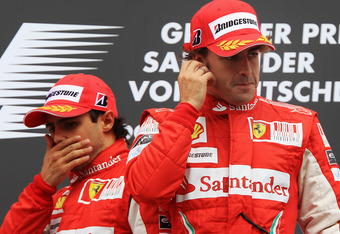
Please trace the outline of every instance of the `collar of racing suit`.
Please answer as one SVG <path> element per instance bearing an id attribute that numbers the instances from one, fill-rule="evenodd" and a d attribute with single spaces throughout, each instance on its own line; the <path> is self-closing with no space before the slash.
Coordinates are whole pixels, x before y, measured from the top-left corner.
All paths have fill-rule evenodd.
<path id="1" fill-rule="evenodd" d="M 91 175 L 91 176 L 104 170 L 110 169 L 116 165 L 122 163 L 126 164 L 128 150 L 127 145 L 124 138 L 119 138 L 121 139 L 118 139 L 110 146 L 103 151 L 95 158 L 91 164 L 87 166 L 83 169 L 79 171 L 74 172 L 70 172 L 69 176 L 70 184 L 72 184 L 86 177 Z"/>
<path id="2" fill-rule="evenodd" d="M 221 99 L 219 99 L 213 96 L 214 95 L 207 94 L 203 108 L 202 106 L 202 111 L 204 111 L 204 109 L 208 110 L 216 114 L 217 115 L 223 115 L 232 113 L 243 112 L 252 111 L 256 106 L 260 98 L 259 96 L 255 95 L 254 96 L 252 100 L 246 104 L 240 105 L 233 105 L 228 103 Z"/>

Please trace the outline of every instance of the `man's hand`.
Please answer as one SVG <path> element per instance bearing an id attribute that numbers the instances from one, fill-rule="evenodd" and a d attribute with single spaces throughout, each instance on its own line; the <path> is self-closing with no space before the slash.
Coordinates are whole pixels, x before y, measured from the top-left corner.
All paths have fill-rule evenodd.
<path id="1" fill-rule="evenodd" d="M 66 139 L 57 144 L 55 144 L 51 136 L 45 134 L 45 138 L 47 142 L 47 150 L 45 155 L 41 172 L 41 176 L 46 183 L 52 186 L 57 187 L 66 177 L 73 168 L 89 160 L 89 154 L 92 150 L 89 139 L 81 140 L 81 136 L 77 136 Z"/>
<path id="2" fill-rule="evenodd" d="M 183 63 L 178 79 L 179 86 L 181 99 L 181 102 L 185 102 L 189 103 L 195 107 L 196 109 L 200 110 L 204 103 L 207 91 L 207 86 L 215 82 L 215 77 L 204 64 L 195 60 L 191 60 Z"/>

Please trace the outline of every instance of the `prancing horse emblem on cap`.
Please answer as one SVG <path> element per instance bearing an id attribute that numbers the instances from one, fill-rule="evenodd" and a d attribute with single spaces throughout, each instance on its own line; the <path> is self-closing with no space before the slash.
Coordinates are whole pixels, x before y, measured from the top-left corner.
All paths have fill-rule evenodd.
<path id="1" fill-rule="evenodd" d="M 106 95 L 101 93 L 97 93 L 97 95 L 96 104 L 94 105 L 102 107 L 107 107 L 107 99 L 108 99 Z"/>

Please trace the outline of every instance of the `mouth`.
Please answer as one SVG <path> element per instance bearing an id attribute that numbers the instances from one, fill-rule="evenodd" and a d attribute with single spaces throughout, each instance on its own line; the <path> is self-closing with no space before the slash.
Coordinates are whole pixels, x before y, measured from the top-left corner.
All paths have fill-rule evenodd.
<path id="1" fill-rule="evenodd" d="M 254 87 L 255 84 L 251 82 L 246 82 L 248 83 L 240 83 L 234 84 L 235 87 L 244 88 L 250 88 Z"/>

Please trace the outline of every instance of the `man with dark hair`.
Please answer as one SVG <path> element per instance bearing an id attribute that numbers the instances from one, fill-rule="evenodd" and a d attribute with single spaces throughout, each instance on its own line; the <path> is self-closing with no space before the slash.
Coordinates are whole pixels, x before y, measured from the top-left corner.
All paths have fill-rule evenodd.
<path id="1" fill-rule="evenodd" d="M 24 124 L 28 127 L 34 127 L 45 124 L 49 133 L 45 137 L 48 144 L 41 171 L 19 197 L 19 201 L 13 205 L 4 220 L 0 233 L 70 233 L 145 233 L 158 228 L 158 207 L 148 207 L 147 215 L 145 207 L 141 208 L 131 197 L 129 192 L 125 189 L 124 174 L 128 152 L 126 141 L 127 131 L 124 127 L 124 118 L 118 116 L 115 99 L 111 90 L 102 80 L 95 76 L 83 74 L 71 74 L 60 79 L 48 92 L 44 106 L 29 111 L 24 118 Z M 67 176 L 70 178 L 70 185 L 61 189 L 57 193 L 57 187 Z"/>
<path id="2" fill-rule="evenodd" d="M 126 182 L 134 198 L 139 202 L 160 204 L 168 213 L 174 233 L 294 233 L 297 220 L 305 233 L 340 233 L 340 171 L 315 112 L 302 107 L 272 101 L 256 95 L 256 91 L 259 81 L 259 53 L 275 48 L 272 44 L 260 31 L 258 19 L 254 9 L 247 3 L 236 0 L 214 0 L 202 7 L 191 19 L 191 41 L 183 46 L 190 60 L 183 63 L 178 79 L 181 101 L 174 110 L 168 109 L 151 109 L 144 112 L 141 119 L 141 127 L 129 154 Z"/>

